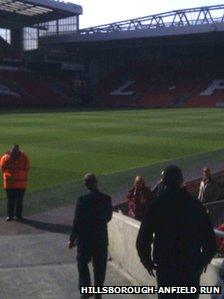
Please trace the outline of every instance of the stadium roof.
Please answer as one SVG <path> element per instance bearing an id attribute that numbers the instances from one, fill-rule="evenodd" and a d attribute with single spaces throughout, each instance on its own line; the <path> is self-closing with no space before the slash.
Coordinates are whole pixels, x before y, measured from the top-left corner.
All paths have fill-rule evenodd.
<path id="1" fill-rule="evenodd" d="M 0 27 L 4 28 L 19 27 L 23 27 L 28 26 L 34 24 L 41 23 L 64 18 L 76 15 L 82 14 L 82 7 L 74 4 L 62 1 L 50 0 L 0 0 Z"/>
<path id="2" fill-rule="evenodd" d="M 122 40 L 146 38 L 154 38 L 172 36 L 192 35 L 219 32 L 224 32 L 224 5 L 215 5 L 213 6 L 201 7 L 170 11 L 168 12 L 156 14 L 149 16 L 132 19 L 108 24 L 104 25 L 86 28 L 70 35 L 46 37 L 46 41 L 42 37 L 42 44 L 46 43 L 71 43 L 102 42 L 116 40 Z"/>

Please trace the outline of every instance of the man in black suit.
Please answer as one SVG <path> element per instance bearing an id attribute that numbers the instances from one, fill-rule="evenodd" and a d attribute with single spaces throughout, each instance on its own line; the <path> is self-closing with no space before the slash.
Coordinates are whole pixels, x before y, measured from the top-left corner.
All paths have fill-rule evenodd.
<path id="1" fill-rule="evenodd" d="M 141 262 L 148 271 L 150 275 L 154 275 L 154 269 L 156 271 L 158 286 L 193 286 L 198 287 L 200 283 L 200 277 L 215 254 L 216 248 L 215 236 L 206 212 L 200 202 L 192 196 L 182 187 L 183 179 L 181 170 L 176 166 L 168 166 L 164 172 L 164 181 L 166 188 L 159 197 L 155 198 L 149 206 L 139 231 L 137 239 L 137 249 Z M 159 294 L 160 299 L 194 298 L 198 298 L 198 294 Z M 151 255 L 151 246 L 153 243 L 153 258 Z"/>
<path id="2" fill-rule="evenodd" d="M 112 214 L 112 210 L 111 197 L 100 192 L 97 187 L 97 179 L 95 175 L 91 174 L 86 174 L 84 178 L 85 185 L 89 191 L 87 194 L 78 198 L 75 210 L 75 214 L 74 218 L 72 231 L 69 242 L 69 248 L 72 248 L 77 243 L 77 260 L 79 276 L 79 287 L 87 287 L 91 285 L 90 276 L 88 265 L 92 259 L 94 274 L 94 286 L 103 286 L 105 278 L 107 259 L 108 236 L 107 227 L 107 223 L 111 220 Z M 82 295 L 81 298 L 86 298 L 91 297 L 88 295 Z M 101 296 L 96 294 L 95 298 L 101 298 Z"/>

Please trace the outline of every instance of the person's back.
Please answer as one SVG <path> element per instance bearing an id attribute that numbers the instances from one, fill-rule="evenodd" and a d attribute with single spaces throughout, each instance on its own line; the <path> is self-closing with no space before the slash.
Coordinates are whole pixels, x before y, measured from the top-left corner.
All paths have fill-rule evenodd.
<path id="1" fill-rule="evenodd" d="M 82 243 L 84 247 L 85 246 L 99 245 L 99 243 L 107 245 L 108 243 L 107 224 L 111 218 L 111 200 L 110 196 L 102 193 L 98 189 L 92 190 L 85 195 L 79 198 L 76 205 L 76 212 L 77 218 L 75 218 L 76 224 L 73 228 L 73 231 L 71 237 L 73 239 L 77 238 L 77 243 L 80 244 Z"/>
<path id="2" fill-rule="evenodd" d="M 166 168 L 164 176 L 164 182 L 166 186 L 166 190 L 150 204 L 140 228 L 137 239 L 136 245 L 141 262 L 148 271 L 150 275 L 154 275 L 153 270 L 157 270 L 157 280 L 158 286 L 199 286 L 201 272 L 207 267 L 215 253 L 216 247 L 215 236 L 207 215 L 201 203 L 195 198 L 190 195 L 186 190 L 182 188 L 183 178 L 181 170 L 176 166 L 170 166 Z M 184 296 L 174 295 L 160 294 L 159 299 L 172 298 L 198 298 L 198 294 Z M 151 246 L 153 242 L 153 255 L 151 255 Z"/>
<path id="3" fill-rule="evenodd" d="M 203 255 L 201 249 L 202 245 L 206 246 L 206 244 L 210 242 L 209 238 L 211 238 L 211 227 L 208 222 L 205 210 L 196 198 L 192 197 L 185 189 L 180 188 L 173 190 L 167 190 L 158 198 L 152 203 L 150 217 L 154 227 L 155 235 L 153 257 L 154 255 L 154 260 L 157 264 L 162 265 L 171 266 L 175 264 L 198 269 L 201 268 L 208 262 Z M 211 250 L 211 254 L 213 254 L 212 247 Z"/>
<path id="4" fill-rule="evenodd" d="M 91 260 L 92 260 L 94 272 L 94 282 L 95 286 L 103 286 L 106 271 L 107 259 L 108 236 L 107 229 L 107 223 L 111 220 L 112 214 L 112 210 L 111 197 L 100 192 L 97 187 L 97 178 L 92 174 L 87 174 L 84 179 L 86 187 L 90 191 L 85 195 L 80 197 L 77 201 L 74 218 L 72 231 L 69 242 L 69 248 L 72 248 L 77 242 L 77 263 L 79 274 L 79 288 L 83 287 L 87 287 L 91 285 L 90 276 L 88 265 Z M 101 294 L 95 294 L 95 298 L 97 299 L 101 298 Z M 88 294 L 83 294 L 80 298 L 88 298 Z"/>

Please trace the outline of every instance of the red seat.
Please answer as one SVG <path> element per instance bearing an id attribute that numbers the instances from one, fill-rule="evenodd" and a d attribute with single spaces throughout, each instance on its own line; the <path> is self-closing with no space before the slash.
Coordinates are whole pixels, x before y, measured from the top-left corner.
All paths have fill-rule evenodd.
<path id="1" fill-rule="evenodd" d="M 66 85 L 62 80 L 60 83 L 62 87 L 62 92 L 58 93 L 56 89 L 53 84 L 57 84 L 54 78 L 46 78 L 39 74 L 26 71 L 16 70 L 6 70 L 0 69 L 0 105 L 3 106 L 35 106 L 61 106 L 70 102 L 71 102 L 71 98 L 68 97 L 66 91 Z"/>
<path id="2" fill-rule="evenodd" d="M 209 60 L 196 59 L 190 59 L 183 61 L 172 59 L 156 63 L 152 62 L 132 62 L 114 71 L 108 76 L 101 81 L 98 87 L 99 99 L 99 104 L 109 106 L 136 106 L 159 107 L 165 108 L 168 107 L 211 107 L 224 106 L 224 90 L 219 89 L 215 90 L 210 96 L 200 94 L 207 89 L 214 80 L 222 78 L 222 73 L 224 78 L 224 73 L 221 66 L 220 59 L 213 58 Z"/>

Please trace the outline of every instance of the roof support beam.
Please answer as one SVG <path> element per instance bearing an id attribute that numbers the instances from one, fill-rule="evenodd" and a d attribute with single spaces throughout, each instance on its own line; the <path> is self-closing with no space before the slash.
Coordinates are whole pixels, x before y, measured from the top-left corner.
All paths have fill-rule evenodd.
<path id="1" fill-rule="evenodd" d="M 116 31 L 118 27 L 120 31 L 126 31 L 144 29 L 152 30 L 159 27 L 163 27 L 166 28 L 172 26 L 178 27 L 181 26 L 194 26 L 204 24 L 213 24 L 217 22 L 224 22 L 224 5 L 213 5 L 215 6 L 201 7 L 171 11 L 159 14 L 138 18 L 108 24 L 104 25 L 87 28 L 80 30 L 80 35 L 87 35 L 95 33 L 100 33 L 104 34 L 114 31 Z"/>

